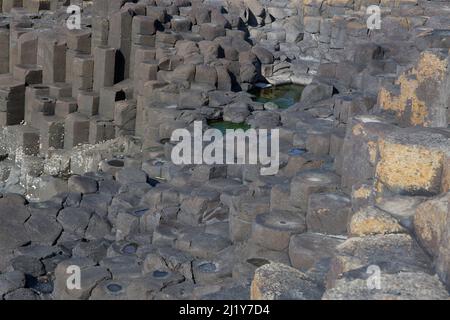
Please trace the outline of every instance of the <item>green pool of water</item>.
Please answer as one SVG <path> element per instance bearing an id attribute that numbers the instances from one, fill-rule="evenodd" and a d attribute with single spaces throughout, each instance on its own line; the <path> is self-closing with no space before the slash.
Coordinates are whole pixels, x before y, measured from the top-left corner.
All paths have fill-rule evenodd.
<path id="1" fill-rule="evenodd" d="M 287 85 L 282 85 L 265 88 L 254 88 L 248 92 L 255 96 L 254 101 L 262 103 L 272 102 L 276 104 L 280 109 L 286 109 L 299 102 L 301 98 L 304 86 L 295 84 L 285 84 Z"/>
<path id="2" fill-rule="evenodd" d="M 222 133 L 226 133 L 227 128 L 228 129 L 234 129 L 232 130 L 242 129 L 245 131 L 251 128 L 251 126 L 245 123 L 234 123 L 226 121 L 220 120 L 210 120 L 209 122 L 208 120 L 208 125 L 213 128 L 220 130 Z"/>

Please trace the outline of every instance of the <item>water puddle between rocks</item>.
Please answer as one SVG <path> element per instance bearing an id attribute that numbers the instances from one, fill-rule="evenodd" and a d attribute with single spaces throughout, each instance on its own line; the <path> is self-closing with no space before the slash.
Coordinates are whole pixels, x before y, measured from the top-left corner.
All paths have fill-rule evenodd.
<path id="1" fill-rule="evenodd" d="M 293 148 L 289 150 L 288 155 L 291 156 L 295 157 L 296 156 L 300 156 L 308 152 L 306 151 L 308 150 L 301 148 Z"/>
<path id="2" fill-rule="evenodd" d="M 255 96 L 254 101 L 262 103 L 267 103 L 271 102 L 277 105 L 279 109 L 286 109 L 292 106 L 300 101 L 303 91 L 305 86 L 294 84 L 287 84 L 285 85 L 262 87 L 263 88 L 258 87 L 249 91 L 249 93 Z"/>
<path id="3" fill-rule="evenodd" d="M 122 286 L 118 284 L 112 283 L 114 284 L 109 284 L 107 287 L 107 288 L 110 292 L 115 293 L 120 292 L 122 290 Z"/>
<path id="4" fill-rule="evenodd" d="M 131 243 L 133 244 L 129 244 L 123 247 L 122 252 L 125 254 L 135 254 L 137 252 L 138 246 L 137 244 Z"/>

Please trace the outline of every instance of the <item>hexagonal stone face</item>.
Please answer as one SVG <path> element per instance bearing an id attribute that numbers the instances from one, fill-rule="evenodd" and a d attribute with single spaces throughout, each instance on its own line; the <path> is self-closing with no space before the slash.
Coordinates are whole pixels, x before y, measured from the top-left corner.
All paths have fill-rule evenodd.
<path id="1" fill-rule="evenodd" d="M 38 300 L 39 298 L 37 294 L 33 291 L 31 289 L 25 288 L 20 288 L 7 294 L 4 297 L 5 300 Z"/>
<path id="2" fill-rule="evenodd" d="M 251 300 L 320 300 L 323 292 L 316 283 L 309 278 L 303 273 L 293 268 L 283 264 L 275 263 L 269 263 L 257 269 L 251 285 Z"/>
<path id="3" fill-rule="evenodd" d="M 83 194 L 87 194 L 94 193 L 96 192 L 98 188 L 97 183 L 94 179 L 88 177 L 78 176 L 73 176 L 69 178 L 68 182 L 68 186 L 69 192 L 77 192 Z"/>
<path id="4" fill-rule="evenodd" d="M 302 172 L 292 179 L 291 185 L 290 202 L 295 206 L 305 211 L 307 210 L 309 196 L 313 193 L 328 192 L 332 192 L 336 190 L 338 186 L 340 180 L 338 176 L 331 172 L 323 170 L 310 170 Z"/>
<path id="5" fill-rule="evenodd" d="M 342 177 L 341 181 L 343 189 L 349 192 L 354 185 L 368 182 L 373 179 L 375 172 L 376 164 L 378 156 L 377 145 L 378 138 L 388 135 L 395 127 L 389 123 L 385 123 L 383 118 L 363 115 L 355 117 L 348 125 L 349 129 L 347 132 L 342 149 Z"/>
<path id="6" fill-rule="evenodd" d="M 24 245 L 30 241 L 30 237 L 24 226 L 24 222 L 29 218 L 30 214 L 24 203 L 24 199 L 13 195 L 4 197 L 5 198 L 0 198 L 0 250 L 5 250 L 14 249 L 23 245 Z"/>
<path id="7" fill-rule="evenodd" d="M 52 245 L 57 239 L 61 233 L 62 229 L 61 225 L 57 222 L 55 218 L 48 214 L 39 212 L 34 214 L 25 222 L 25 227 L 29 235 L 32 242 L 45 244 Z"/>
<path id="8" fill-rule="evenodd" d="M 106 280 L 97 285 L 92 291 L 91 296 L 90 294 L 89 300 L 126 300 L 127 298 L 126 292 L 127 286 L 127 281 L 110 280 Z"/>
<path id="9" fill-rule="evenodd" d="M 118 171 L 115 176 L 117 181 L 123 185 L 135 183 L 145 183 L 147 180 L 147 176 L 145 172 L 141 170 L 132 168 L 125 168 L 123 169 Z"/>
<path id="10" fill-rule="evenodd" d="M 447 225 L 450 221 L 450 217 L 448 209 L 448 197 L 447 194 L 422 203 L 416 209 L 414 217 L 414 225 L 415 233 L 419 241 L 432 256 L 435 257 L 439 254 L 440 247 L 446 239 L 445 238 Z"/>
<path id="11" fill-rule="evenodd" d="M 69 231 L 79 235 L 84 235 L 84 233 L 91 217 L 91 213 L 90 213 L 83 209 L 79 208 L 65 208 L 58 214 L 57 220 L 61 225 L 65 231 Z"/>
<path id="12" fill-rule="evenodd" d="M 306 228 L 305 219 L 303 215 L 287 212 L 274 212 L 272 213 L 262 214 L 257 216 L 252 226 L 252 230 L 251 241 L 268 249 L 281 251 L 287 249 L 291 235 L 305 232 Z"/>
<path id="13" fill-rule="evenodd" d="M 257 197 L 257 198 L 245 195 L 240 196 L 233 196 L 230 208 L 230 237 L 233 242 L 237 242 L 245 240 L 249 238 L 251 234 L 252 223 L 258 214 L 264 213 L 268 211 L 270 206 L 269 199 L 261 197 Z"/>
<path id="14" fill-rule="evenodd" d="M 308 230 L 307 231 L 332 235 L 347 235 L 347 222 L 351 213 L 351 202 L 349 198 L 343 195 L 332 193 L 322 193 L 320 194 L 312 194 L 309 199 L 308 208 L 306 219 Z"/>
<path id="15" fill-rule="evenodd" d="M 377 181 L 376 186 L 377 195 L 381 196 L 387 193 L 392 193 L 401 195 L 420 196 L 420 195 L 431 196 L 439 194 L 442 190 L 443 184 L 443 176 L 444 164 L 450 153 L 450 134 L 445 131 L 437 129 L 417 128 L 406 128 L 397 130 L 387 137 L 379 140 L 378 144 L 380 160 L 377 165 L 376 170 L 376 177 Z"/>

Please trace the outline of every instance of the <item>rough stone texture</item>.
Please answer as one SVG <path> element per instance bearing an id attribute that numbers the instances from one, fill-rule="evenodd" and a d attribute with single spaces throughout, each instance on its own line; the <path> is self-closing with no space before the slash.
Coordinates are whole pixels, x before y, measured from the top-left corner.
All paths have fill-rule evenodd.
<path id="1" fill-rule="evenodd" d="M 449 223 L 450 219 L 449 212 L 449 194 L 447 194 L 429 201 L 425 202 L 418 206 L 414 218 L 414 225 L 416 234 L 420 242 L 432 256 L 436 264 L 437 272 L 448 288 L 450 283 L 449 278 L 450 273 L 449 264 L 450 258 L 449 251 Z"/>
<path id="2" fill-rule="evenodd" d="M 428 252 L 434 256 L 437 256 L 440 247 L 446 239 L 444 238 L 446 234 L 446 228 L 449 220 L 448 203 L 448 195 L 443 195 L 443 196 L 423 203 L 417 207 L 414 217 L 414 222 L 415 232 L 421 244 L 426 248 Z"/>
<path id="3" fill-rule="evenodd" d="M 376 186 L 378 194 L 390 192 L 405 195 L 438 195 L 442 190 L 442 179 L 444 178 L 441 174 L 444 167 L 444 162 L 447 156 L 450 136 L 448 132 L 436 129 L 431 129 L 427 130 L 412 128 L 400 129 L 385 139 L 379 140 L 380 160 L 377 165 L 376 172 L 377 184 Z"/>
<path id="4" fill-rule="evenodd" d="M 448 194 L 450 186 L 449 38 L 449 4 L 445 1 L 265 0 L 50 1 L 0 0 L 0 299 L 11 300 L 81 299 L 85 300 L 166 299 L 320 299 L 327 285 L 326 299 L 448 299 L 443 284 L 450 288 L 450 248 Z M 279 130 L 279 173 L 263 176 L 260 164 L 174 164 L 171 153 L 177 143 L 171 139 L 175 129 L 194 131 L 200 121 L 203 131 L 218 126 Z M 382 29 L 368 31 L 366 9 L 371 3 L 382 6 Z M 82 5 L 81 30 L 66 30 L 68 3 Z M 67 266 L 78 265 L 82 273 L 82 290 L 67 290 Z M 381 271 L 382 289 L 367 291 L 365 285 L 375 267 Z M 273 98 L 282 84 L 289 84 L 288 100 Z"/>
<path id="5" fill-rule="evenodd" d="M 303 273 L 297 270 L 285 265 L 277 263 L 270 263 L 257 269 L 251 287 L 251 300 L 319 300 L 322 295 L 321 288 L 315 283 Z"/>

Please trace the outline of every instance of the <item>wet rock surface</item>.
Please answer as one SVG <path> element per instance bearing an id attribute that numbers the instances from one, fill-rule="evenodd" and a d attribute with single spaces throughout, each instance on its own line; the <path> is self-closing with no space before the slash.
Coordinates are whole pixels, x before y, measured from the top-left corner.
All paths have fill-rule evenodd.
<path id="1" fill-rule="evenodd" d="M 382 29 L 368 31 L 366 9 L 371 1 L 294 0 L 190 1 L 82 1 L 81 30 L 69 30 L 66 26 L 68 1 L 2 1 L 0 8 L 0 300 L 64 299 L 101 300 L 198 299 L 368 299 L 449 299 L 450 282 L 450 141 L 448 29 L 449 5 L 441 1 L 383 1 Z M 279 129 L 280 169 L 275 175 L 261 175 L 260 164 L 175 164 L 171 159 L 173 130 L 184 129 L 192 133 L 198 120 L 205 129 Z M 257 90 L 282 91 L 283 85 L 298 86 L 287 99 L 252 95 Z M 81 286 L 75 288 L 77 269 Z"/>

